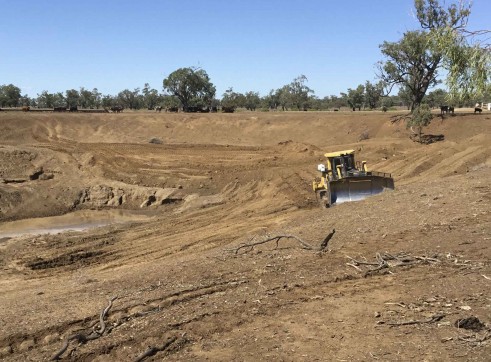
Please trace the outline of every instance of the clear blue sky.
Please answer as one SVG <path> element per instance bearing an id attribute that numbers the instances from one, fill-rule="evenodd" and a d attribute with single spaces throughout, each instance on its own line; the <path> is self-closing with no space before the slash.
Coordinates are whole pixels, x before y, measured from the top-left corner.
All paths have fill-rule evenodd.
<path id="1" fill-rule="evenodd" d="M 83 87 L 114 95 L 127 88 L 132 90 L 147 83 L 162 92 L 162 80 L 177 68 L 194 66 L 203 68 L 216 86 L 218 99 L 229 86 L 238 92 L 257 91 L 262 97 L 272 89 L 277 89 L 303 74 L 308 78 L 308 85 L 318 97 L 336 95 L 365 82 L 375 80 L 375 63 L 383 59 L 378 46 L 385 41 L 398 41 L 405 31 L 419 28 L 413 14 L 413 0 L 355 0 L 349 1 L 329 0 L 160 0 L 0 0 L 0 84 L 13 84 L 33 98 L 44 90 L 55 92 Z M 474 0 L 469 25 L 473 29 L 491 29 L 491 0 Z"/>

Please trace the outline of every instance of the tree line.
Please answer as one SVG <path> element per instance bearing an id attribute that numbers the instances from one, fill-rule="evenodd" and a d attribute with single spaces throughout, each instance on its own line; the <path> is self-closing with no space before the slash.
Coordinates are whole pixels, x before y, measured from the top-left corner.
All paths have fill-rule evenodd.
<path id="1" fill-rule="evenodd" d="M 307 78 L 301 75 L 288 84 L 277 89 L 273 89 L 263 97 L 257 91 L 250 91 L 243 93 L 237 92 L 231 87 L 224 92 L 220 98 L 215 97 L 215 87 L 208 78 L 206 87 L 213 90 L 208 94 L 201 87 L 183 87 L 184 78 L 179 79 L 180 88 L 167 88 L 168 93 L 159 91 L 150 87 L 147 82 L 143 88 L 137 88 L 132 90 L 126 89 L 115 95 L 104 95 L 95 88 L 90 90 L 83 87 L 64 91 L 51 93 L 45 90 L 35 97 L 21 94 L 21 89 L 13 84 L 0 85 L 0 107 L 15 107 L 28 106 L 42 108 L 64 107 L 68 108 L 76 106 L 86 109 L 98 109 L 119 106 L 132 110 L 149 109 L 154 109 L 159 106 L 166 108 L 177 107 L 185 110 L 190 109 L 212 107 L 241 108 L 253 111 L 260 110 L 330 110 L 343 108 L 366 109 L 374 109 L 382 107 L 406 106 L 404 97 L 394 96 L 382 97 L 380 85 L 373 85 L 368 81 L 354 89 L 350 89 L 337 95 L 333 95 L 320 98 L 315 96 L 314 91 L 307 86 Z M 203 70 L 197 70 L 193 68 L 181 68 L 174 72 L 192 74 L 198 71 L 201 76 L 207 73 Z"/>
<path id="2" fill-rule="evenodd" d="M 403 105 L 409 109 L 408 126 L 420 127 L 427 124 L 429 110 L 437 105 L 469 106 L 480 100 L 489 99 L 491 94 L 491 45 L 485 43 L 491 30 L 470 31 L 466 26 L 471 12 L 471 2 L 465 0 L 451 1 L 447 6 L 443 0 L 414 0 L 415 14 L 421 26 L 420 30 L 406 31 L 398 42 L 385 42 L 379 46 L 384 60 L 377 63 L 377 83 L 368 81 L 344 92 L 322 98 L 316 97 L 314 91 L 307 86 L 308 78 L 301 74 L 291 82 L 261 97 L 258 92 L 251 91 L 241 94 L 229 87 L 220 98 L 216 98 L 216 89 L 206 71 L 200 68 L 186 67 L 175 70 L 163 80 L 163 93 L 151 88 L 147 82 L 142 89 L 124 90 L 115 95 L 102 95 L 96 88 L 89 90 L 83 88 L 54 93 L 44 91 L 35 98 L 21 96 L 19 88 L 11 84 L 0 86 L 0 107 L 27 105 L 35 107 L 79 106 L 83 108 L 96 108 L 118 106 L 133 109 L 152 109 L 157 106 L 168 108 L 179 107 L 186 111 L 220 107 L 233 111 L 237 108 L 275 110 L 327 110 L 347 107 L 353 110 L 387 108 Z M 441 83 L 439 75 L 442 71 L 446 76 L 446 90 L 435 88 Z M 395 88 L 399 93 L 393 95 Z M 415 112 L 421 106 L 425 107 Z"/>
<path id="3" fill-rule="evenodd" d="M 410 92 L 405 89 L 400 89 L 397 95 L 384 96 L 382 83 L 374 84 L 368 81 L 337 95 L 326 96 L 322 98 L 316 97 L 313 90 L 306 86 L 306 76 L 300 76 L 289 84 L 271 91 L 264 96 L 260 96 L 259 92 L 249 91 L 244 93 L 236 92 L 231 87 L 225 91 L 220 99 L 213 97 L 208 101 L 202 98 L 196 97 L 186 104 L 187 108 L 204 107 L 222 107 L 254 111 L 261 110 L 309 110 L 324 111 L 340 109 L 363 110 L 369 110 L 399 108 L 403 107 L 410 110 L 412 100 Z M 70 89 L 63 92 L 50 93 L 45 91 L 33 98 L 21 94 L 21 89 L 13 84 L 0 85 L 0 107 L 19 107 L 26 106 L 42 108 L 64 107 L 69 108 L 76 106 L 83 109 L 100 109 L 118 106 L 133 110 L 154 109 L 159 106 L 165 108 L 184 107 L 177 96 L 160 92 L 152 88 L 146 83 L 143 88 L 137 88 L 133 90 L 126 89 L 115 95 L 104 95 L 95 88 L 91 90 L 82 87 L 78 90 Z M 443 89 L 436 89 L 425 95 L 424 100 L 432 109 L 448 103 L 449 93 Z M 475 100 L 459 101 L 456 107 L 473 107 Z M 484 94 L 483 99 L 491 99 L 491 93 Z"/>

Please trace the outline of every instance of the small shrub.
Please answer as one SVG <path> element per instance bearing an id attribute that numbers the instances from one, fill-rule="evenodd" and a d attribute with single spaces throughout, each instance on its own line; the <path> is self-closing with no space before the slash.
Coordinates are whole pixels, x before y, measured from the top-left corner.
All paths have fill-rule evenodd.
<path id="1" fill-rule="evenodd" d="M 163 144 L 163 141 L 158 138 L 157 138 L 153 137 L 155 138 L 150 139 L 149 143 L 154 144 Z"/>
<path id="2" fill-rule="evenodd" d="M 416 107 L 413 111 L 411 116 L 408 120 L 406 126 L 412 130 L 412 127 L 416 127 L 419 138 L 419 142 L 423 141 L 422 140 L 422 129 L 430 124 L 433 117 L 431 110 L 428 104 L 421 104 L 420 106 Z"/>

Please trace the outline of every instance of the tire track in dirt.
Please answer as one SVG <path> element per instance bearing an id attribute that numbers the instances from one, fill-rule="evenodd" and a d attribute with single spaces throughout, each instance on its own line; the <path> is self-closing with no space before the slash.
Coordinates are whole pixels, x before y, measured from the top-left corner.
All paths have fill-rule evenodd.
<path id="1" fill-rule="evenodd" d="M 145 316 L 152 314 L 158 313 L 173 306 L 175 306 L 231 289 L 235 288 L 247 282 L 246 280 L 228 280 L 226 281 L 217 281 L 172 292 L 149 299 L 131 303 L 123 308 L 113 308 L 107 321 L 110 326 L 110 331 L 113 333 L 119 326 Z M 45 345 L 49 344 L 51 345 L 59 339 L 55 336 L 66 336 L 86 330 L 90 330 L 93 321 L 98 321 L 99 315 L 87 316 L 82 320 L 73 320 L 29 334 L 24 333 L 15 335 L 11 335 L 5 339 L 0 339 L 0 350 L 10 349 L 11 353 L 24 352 L 24 346 L 29 342 L 29 349 L 35 348 L 39 344 Z M 117 302 L 123 301 L 135 293 L 131 293 L 126 295 L 118 296 Z M 173 325 L 174 328 L 192 321 L 188 321 Z M 154 290 L 159 288 L 157 285 Z"/>

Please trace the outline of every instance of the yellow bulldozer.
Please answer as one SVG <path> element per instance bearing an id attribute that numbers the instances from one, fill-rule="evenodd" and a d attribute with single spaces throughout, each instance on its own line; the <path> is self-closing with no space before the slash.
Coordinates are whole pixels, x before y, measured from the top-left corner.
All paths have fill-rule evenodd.
<path id="1" fill-rule="evenodd" d="M 313 182 L 313 188 L 322 207 L 328 208 L 333 205 L 345 202 L 362 200 L 368 197 L 382 192 L 387 189 L 394 190 L 394 182 L 391 174 L 387 173 L 372 171 L 368 171 L 366 161 L 359 162 L 355 162 L 354 150 L 337 151 L 323 155 L 327 158 L 326 164 L 318 164 L 318 171 L 321 172 L 321 178 L 316 178 Z"/>

